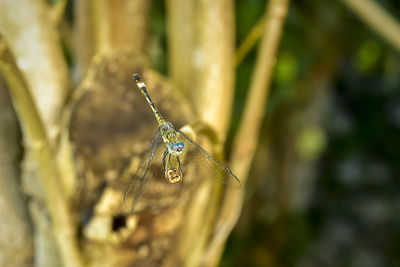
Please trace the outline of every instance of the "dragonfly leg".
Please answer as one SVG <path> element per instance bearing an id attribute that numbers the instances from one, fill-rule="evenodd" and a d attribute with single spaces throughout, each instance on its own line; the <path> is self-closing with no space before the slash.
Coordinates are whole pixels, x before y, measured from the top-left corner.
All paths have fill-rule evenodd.
<path id="1" fill-rule="evenodd" d="M 177 156 L 177 158 L 179 169 L 183 176 L 183 172 L 180 160 L 179 156 Z"/>
<path id="2" fill-rule="evenodd" d="M 168 149 L 166 149 L 164 153 L 162 161 L 164 170 L 165 173 L 167 171 L 166 166 L 166 157 L 168 153 Z"/>

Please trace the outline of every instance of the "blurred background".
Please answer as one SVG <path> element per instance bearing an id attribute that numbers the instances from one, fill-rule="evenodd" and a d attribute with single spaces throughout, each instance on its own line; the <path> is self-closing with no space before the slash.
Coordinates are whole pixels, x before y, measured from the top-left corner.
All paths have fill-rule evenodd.
<path id="1" fill-rule="evenodd" d="M 398 50 L 382 38 L 341 1 L 291 1 L 280 46 L 259 143 L 250 174 L 242 213 L 238 224 L 229 239 L 221 266 L 340 266 L 369 267 L 400 266 L 400 197 L 399 193 L 400 155 L 400 55 Z M 238 45 L 261 17 L 265 1 L 236 1 L 236 38 Z M 232 131 L 242 108 L 257 51 L 252 51 L 237 68 L 234 117 Z M 400 19 L 400 1 L 382 0 L 375 2 L 389 11 L 395 18 Z"/>
<path id="2" fill-rule="evenodd" d="M 260 131 L 254 158 L 249 171 L 242 211 L 237 224 L 226 243 L 220 266 L 313 267 L 321 266 L 378 267 L 400 267 L 400 46 L 357 15 L 357 7 L 348 4 L 364 0 L 327 1 L 323 0 L 294 0 L 290 3 L 279 45 Z M 235 0 L 234 5 L 235 43 L 237 50 L 247 39 L 247 50 L 236 56 L 232 114 L 225 146 L 225 155 L 229 163 L 253 76 L 263 31 L 261 27 L 269 0 Z M 149 12 L 150 21 L 144 26 L 149 28 L 150 36 L 144 50 L 153 69 L 170 78 L 167 7 L 165 1 L 152 1 L 151 9 L 146 3 L 144 13 Z M 87 68 L 90 60 L 82 67 L 73 53 L 73 27 L 77 27 L 76 1 L 55 1 L 51 3 L 66 2 L 66 7 L 60 25 L 63 54 L 73 78 L 72 84 L 76 85 L 82 80 L 84 71 L 79 68 Z M 365 2 L 377 4 L 400 24 L 400 0 L 365 0 Z M 400 28 L 397 24 L 397 30 L 391 33 L 394 39 L 399 36 Z M 369 13 L 381 15 L 380 9 L 371 8 Z M 91 41 L 80 36 L 80 45 Z"/>

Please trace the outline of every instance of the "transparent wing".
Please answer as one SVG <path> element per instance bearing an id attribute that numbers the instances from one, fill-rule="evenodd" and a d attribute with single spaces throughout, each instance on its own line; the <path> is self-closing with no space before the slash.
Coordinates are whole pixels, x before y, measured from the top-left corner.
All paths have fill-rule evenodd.
<path id="1" fill-rule="evenodd" d="M 145 189 L 146 183 L 148 179 L 151 162 L 155 159 L 156 152 L 160 151 L 159 146 L 163 141 L 159 129 L 157 132 L 150 145 L 148 150 L 142 160 L 140 166 L 134 175 L 132 175 L 131 181 L 127 189 L 124 194 L 124 206 L 130 206 L 131 213 L 133 212 L 136 204 Z"/>
<path id="2" fill-rule="evenodd" d="M 237 188 L 241 187 L 240 181 L 226 165 L 215 158 L 208 152 L 201 147 L 194 141 L 181 131 L 174 127 L 174 128 L 178 133 L 178 139 L 184 143 L 185 147 L 185 151 L 183 155 L 183 160 L 182 165 L 194 164 L 204 170 L 207 176 L 218 179 L 223 183 L 230 187 Z"/>

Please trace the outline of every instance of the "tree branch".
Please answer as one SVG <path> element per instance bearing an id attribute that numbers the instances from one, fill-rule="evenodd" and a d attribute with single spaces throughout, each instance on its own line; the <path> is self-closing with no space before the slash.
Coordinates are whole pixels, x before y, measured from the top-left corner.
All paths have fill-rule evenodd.
<path id="1" fill-rule="evenodd" d="M 235 57 L 235 66 L 237 67 L 242 62 L 245 57 L 249 52 L 255 45 L 260 38 L 262 37 L 264 30 L 265 23 L 265 19 L 263 16 L 252 29 L 251 31 L 240 45 L 236 52 Z"/>
<path id="2" fill-rule="evenodd" d="M 96 52 L 106 52 L 115 49 L 128 49 L 132 51 L 144 53 L 146 49 L 147 41 L 149 30 L 149 20 L 151 1 L 143 0 L 129 1 L 131 0 L 119 0 L 117 5 L 113 0 L 92 0 L 92 6 L 94 22 L 93 24 L 95 37 Z"/>
<path id="3" fill-rule="evenodd" d="M 168 25 L 168 33 L 169 75 L 176 84 L 179 90 L 187 97 L 189 96 L 193 85 L 192 77 L 193 73 L 192 64 L 192 60 L 195 47 L 195 1 L 179 0 L 169 0 L 171 1 L 166 1 Z M 183 61 L 182 58 L 188 59 Z"/>
<path id="4" fill-rule="evenodd" d="M 387 12 L 378 4 L 374 1 L 368 0 L 343 0 L 341 1 L 351 9 L 363 20 L 391 45 L 400 51 L 400 25 L 394 17 Z"/>
<path id="5" fill-rule="evenodd" d="M 231 164 L 233 172 L 240 178 L 243 188 L 247 180 L 247 177 L 256 148 L 261 122 L 263 118 L 273 69 L 276 59 L 276 55 L 284 23 L 289 5 L 289 0 L 270 0 L 267 6 L 266 17 L 266 22 L 264 32 L 256 62 L 255 71 L 251 82 L 249 95 L 247 99 L 245 109 L 240 123 L 239 130 L 234 142 Z M 222 248 L 228 235 L 234 226 L 239 216 L 243 199 L 243 190 L 230 190 L 226 196 L 217 227 L 215 236 L 208 248 L 208 255 L 214 263 L 218 262 Z"/>
<path id="6" fill-rule="evenodd" d="M 58 134 L 61 111 L 67 97 L 70 84 L 69 73 L 63 54 L 59 37 L 56 27 L 50 16 L 48 5 L 45 0 L 32 1 L 10 0 L 0 1 L 0 10 L 4 11 L 0 17 L 0 32 L 6 41 L 16 59 L 17 64 L 32 91 L 31 92 L 44 123 L 47 133 L 52 141 Z"/>
<path id="7" fill-rule="evenodd" d="M 55 156 L 53 152 L 42 121 L 30 92 L 21 72 L 19 70 L 11 53 L 8 49 L 4 41 L 0 42 L 0 68 L 7 82 L 13 102 L 23 129 L 24 134 L 27 138 L 38 163 L 40 178 L 45 190 L 48 209 L 51 215 L 54 233 L 58 242 L 58 247 L 66 266 L 82 266 L 81 257 L 78 250 L 75 237 L 76 233 L 71 213 L 67 205 L 68 202 L 61 187 L 59 171 L 55 160 Z"/>
<path id="8" fill-rule="evenodd" d="M 0 266 L 32 266 L 34 251 L 32 224 L 26 206 L 20 184 L 19 176 L 20 172 L 19 160 L 22 152 L 21 141 L 17 118 L 12 106 L 7 90 L 2 78 L 0 76 L 0 218 L 3 218 L 0 230 Z"/>
<path id="9" fill-rule="evenodd" d="M 234 35 L 233 2 L 229 0 L 215 1 L 205 0 L 192 2 L 176 0 L 168 2 L 169 31 L 171 35 L 169 40 L 171 76 L 183 92 L 188 95 L 194 105 L 200 120 L 210 125 L 217 134 L 220 143 L 224 142 L 231 115 L 234 81 L 234 65 L 233 61 L 234 51 Z"/>
<path id="10" fill-rule="evenodd" d="M 276 55 L 289 3 L 289 0 L 270 0 L 266 18 L 266 25 L 259 52 L 257 57 L 255 71 L 251 81 L 249 96 L 247 98 L 244 112 L 234 144 L 234 148 L 232 154 L 232 164 L 234 171 L 241 180 L 245 182 L 255 151 L 257 143 L 260 125 L 263 118 L 269 90 L 272 74 L 276 61 Z"/>

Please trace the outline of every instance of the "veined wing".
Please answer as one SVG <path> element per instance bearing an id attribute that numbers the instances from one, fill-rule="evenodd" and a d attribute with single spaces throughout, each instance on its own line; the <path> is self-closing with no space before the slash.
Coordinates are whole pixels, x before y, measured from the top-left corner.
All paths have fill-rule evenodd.
<path id="1" fill-rule="evenodd" d="M 160 144 L 163 143 L 161 135 L 158 129 L 157 132 L 150 145 L 148 150 L 142 160 L 140 165 L 138 169 L 134 175 L 132 175 L 131 181 L 127 189 L 124 194 L 124 204 L 130 207 L 131 212 L 134 211 L 135 206 L 140 197 L 145 189 L 151 163 L 155 158 L 155 156 Z"/>
<path id="2" fill-rule="evenodd" d="M 174 129 L 179 133 L 178 139 L 184 143 L 185 147 L 184 157 L 184 161 L 183 166 L 190 164 L 195 164 L 205 170 L 208 176 L 214 177 L 220 179 L 220 181 L 228 186 L 228 187 L 239 188 L 241 187 L 240 181 L 233 173 L 228 166 L 222 162 L 218 160 L 205 150 L 198 144 L 181 131 L 174 127 Z M 182 168 L 185 169 L 185 167 Z"/>

